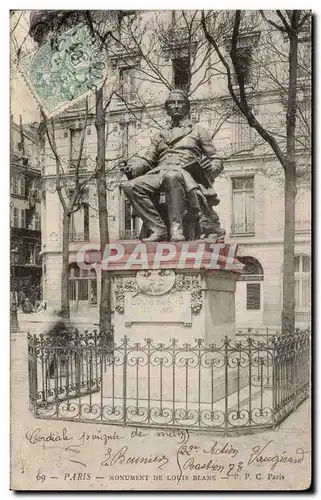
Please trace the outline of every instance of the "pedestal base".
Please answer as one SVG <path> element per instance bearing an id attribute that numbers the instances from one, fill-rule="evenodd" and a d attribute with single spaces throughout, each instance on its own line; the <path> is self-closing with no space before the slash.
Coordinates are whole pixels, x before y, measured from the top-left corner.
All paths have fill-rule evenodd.
<path id="1" fill-rule="evenodd" d="M 224 337 L 235 338 L 235 296 L 236 282 L 240 270 L 231 270 L 222 268 L 214 269 L 209 269 L 206 262 L 197 270 L 190 258 L 182 269 L 175 268 L 171 262 L 171 267 L 158 269 L 151 267 L 142 270 L 128 269 L 124 266 L 110 269 L 112 280 L 113 306 L 113 321 L 115 328 L 115 340 L 118 344 L 126 334 L 131 341 L 143 343 L 145 338 L 152 338 L 154 342 L 163 342 L 168 343 L 172 338 L 176 338 L 180 344 L 194 342 L 194 339 L 203 339 L 206 345 L 213 343 L 220 343 Z M 222 257 L 225 266 L 226 258 Z M 207 261 L 212 258 L 209 251 L 209 257 Z"/>

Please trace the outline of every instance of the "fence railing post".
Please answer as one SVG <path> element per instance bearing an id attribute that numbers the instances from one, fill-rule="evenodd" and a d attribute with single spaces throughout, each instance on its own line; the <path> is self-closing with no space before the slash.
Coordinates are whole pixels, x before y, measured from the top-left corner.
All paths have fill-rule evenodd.
<path id="1" fill-rule="evenodd" d="M 56 409 L 56 416 L 59 417 L 59 384 L 58 386 L 59 378 L 59 368 L 60 356 L 59 354 L 60 352 L 56 345 L 53 348 L 53 352 L 54 372 L 54 393 Z"/>
<path id="2" fill-rule="evenodd" d="M 228 338 L 229 337 L 225 336 L 224 341 L 224 347 L 225 373 L 224 371 L 225 379 L 225 431 L 224 431 L 226 436 L 228 432 Z"/>
<path id="3" fill-rule="evenodd" d="M 297 355 L 297 348 L 298 342 L 296 337 L 292 343 L 291 342 L 292 346 L 293 357 L 294 373 L 294 401 L 293 410 L 294 410 L 298 407 L 297 401 L 297 397 L 298 381 L 300 381 L 300 373 L 297 372 L 303 368 L 304 370 L 304 367 L 300 368 L 300 362 L 298 365 L 297 360 L 298 360 Z M 302 351 L 301 353 L 301 359 L 302 357 Z M 300 355 L 299 358 L 300 360 Z"/>
<path id="4" fill-rule="evenodd" d="M 37 388 L 38 384 L 37 369 L 37 355 L 36 344 L 37 340 L 36 335 L 32 336 L 28 333 L 27 335 L 28 341 L 28 366 L 29 388 L 29 404 L 35 414 L 37 414 Z"/>
<path id="5" fill-rule="evenodd" d="M 277 423 L 276 421 L 276 417 L 277 395 L 277 377 L 276 356 L 276 342 L 275 335 L 272 340 L 272 412 L 273 428 L 275 428 Z"/>
<path id="6" fill-rule="evenodd" d="M 127 345 L 128 339 L 126 335 L 125 334 L 123 345 L 124 349 L 123 360 L 123 426 L 126 426 L 127 416 Z"/>

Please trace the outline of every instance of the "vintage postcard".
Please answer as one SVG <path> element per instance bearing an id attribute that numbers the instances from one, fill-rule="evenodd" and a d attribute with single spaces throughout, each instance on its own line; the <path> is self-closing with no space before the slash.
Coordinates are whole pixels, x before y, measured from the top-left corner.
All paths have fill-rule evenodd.
<path id="1" fill-rule="evenodd" d="M 311 483 L 311 92 L 312 12 L 307 10 L 94 10 L 30 10 L 10 12 L 11 85 L 10 158 L 11 472 L 11 490 L 309 490 Z"/>

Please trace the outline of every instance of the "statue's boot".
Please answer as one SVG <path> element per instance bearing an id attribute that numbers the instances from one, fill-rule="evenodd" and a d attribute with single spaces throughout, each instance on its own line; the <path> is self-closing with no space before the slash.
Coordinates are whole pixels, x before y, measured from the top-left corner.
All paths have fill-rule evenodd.
<path id="1" fill-rule="evenodd" d="M 200 238 L 213 243 L 225 243 L 225 238 L 226 232 L 224 229 L 220 228 L 217 232 L 203 235 L 202 237 Z"/>
<path id="2" fill-rule="evenodd" d="M 171 241 L 174 242 L 178 242 L 185 241 L 185 238 L 183 232 L 182 225 L 178 223 L 175 223 L 171 224 Z"/>
<path id="3" fill-rule="evenodd" d="M 171 236 L 171 241 L 174 242 L 178 242 L 185 241 L 185 238 L 183 234 L 175 234 Z"/>
<path id="4" fill-rule="evenodd" d="M 154 242 L 167 241 L 168 237 L 168 236 L 166 231 L 156 230 L 153 232 L 152 232 L 150 236 L 141 240 L 144 242 Z"/>
<path id="5" fill-rule="evenodd" d="M 221 228 L 217 233 L 217 243 L 223 243 L 225 242 L 225 238 L 226 232 L 225 230 Z"/>

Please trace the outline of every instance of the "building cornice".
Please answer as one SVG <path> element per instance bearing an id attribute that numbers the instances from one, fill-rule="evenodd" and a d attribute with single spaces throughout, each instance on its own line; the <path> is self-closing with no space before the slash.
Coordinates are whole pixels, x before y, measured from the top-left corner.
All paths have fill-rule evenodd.
<path id="1" fill-rule="evenodd" d="M 109 122 L 113 123 L 113 119 L 117 120 L 118 116 L 122 115 L 126 112 L 131 113 L 136 113 L 155 112 L 164 111 L 164 103 L 154 104 L 140 105 L 133 103 L 129 106 L 130 110 L 127 109 L 126 105 L 118 101 L 115 106 L 111 107 L 106 115 L 106 121 L 108 116 Z M 268 104 L 282 103 L 279 91 L 276 89 L 264 89 L 253 94 L 253 103 L 265 97 Z M 214 105 L 222 101 L 228 102 L 233 100 L 229 93 L 224 93 L 220 95 L 202 97 L 191 99 L 191 107 L 206 103 Z M 74 110 L 70 110 L 68 114 L 64 115 L 56 121 L 58 129 L 63 128 L 68 128 L 67 122 L 72 122 L 83 117 L 85 113 L 85 108 L 79 108 Z M 95 114 L 88 115 L 88 124 L 93 124 L 95 119 Z M 257 102 L 257 104 L 263 104 L 264 102 Z M 270 97 L 274 97 L 273 101 Z"/>
<path id="2" fill-rule="evenodd" d="M 41 177 L 41 170 L 39 169 L 37 169 L 28 165 L 26 166 L 24 166 L 18 163 L 14 160 L 11 160 L 10 163 L 10 167 L 13 171 L 14 170 L 18 171 L 22 173 L 35 175 Z"/>
<path id="3" fill-rule="evenodd" d="M 237 237 L 237 238 L 226 237 L 225 242 L 227 244 L 236 244 L 240 246 L 271 246 L 275 245 L 279 246 L 283 248 L 284 244 L 284 240 L 280 237 L 280 238 L 271 239 L 259 238 L 255 239 L 253 238 L 249 239 Z M 304 243 L 311 244 L 311 234 L 303 234 L 305 235 L 295 233 L 295 243 Z"/>

